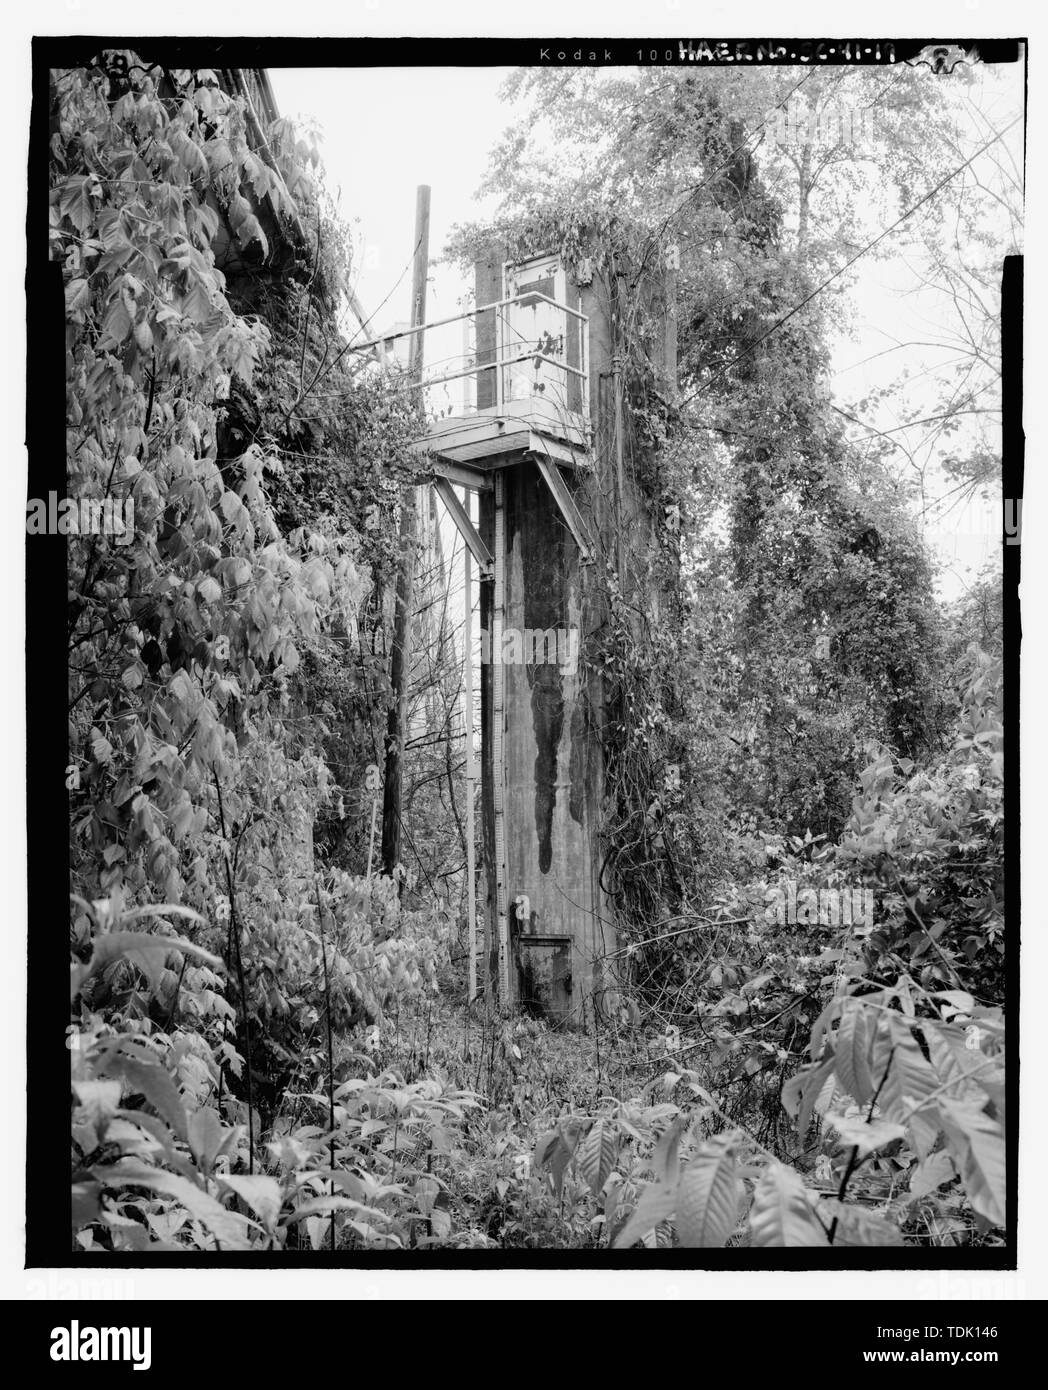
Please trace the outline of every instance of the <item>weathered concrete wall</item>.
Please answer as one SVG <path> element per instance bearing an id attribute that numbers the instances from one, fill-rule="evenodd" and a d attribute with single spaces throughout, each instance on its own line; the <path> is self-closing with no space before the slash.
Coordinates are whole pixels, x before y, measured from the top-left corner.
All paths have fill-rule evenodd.
<path id="1" fill-rule="evenodd" d="M 597 837 L 602 793 L 598 694 L 581 661 L 581 652 L 592 618 L 586 581 L 578 550 L 535 463 L 521 460 L 504 471 L 505 577 L 505 631 L 562 633 L 580 659 L 559 663 L 540 659 L 553 653 L 542 649 L 537 662 L 504 664 L 504 820 L 510 950 L 509 969 L 512 1003 L 545 1011 L 567 1023 L 581 1024 L 603 979 L 601 957 L 615 946 L 603 924 Z M 497 926 L 492 752 L 493 668 L 489 663 L 481 671 L 483 725 L 482 788 L 490 968 L 497 975 Z M 501 295 L 501 255 L 477 267 L 477 303 L 490 302 Z M 493 496 L 481 495 L 480 528 L 491 550 L 495 549 Z M 481 587 L 481 627 L 492 631 L 492 585 Z M 477 341 L 482 361 L 494 350 L 494 335 L 481 323 Z M 514 903 L 519 894 L 528 897 L 527 920 L 517 920 Z M 478 404 L 493 404 L 494 391 L 478 386 Z M 599 372 L 593 367 L 594 401 Z"/>
<path id="2" fill-rule="evenodd" d="M 475 303 L 477 308 L 497 302 L 502 298 L 502 257 L 493 256 L 475 266 Z M 478 315 L 476 319 L 476 358 L 478 366 L 493 363 L 496 357 L 497 333 L 497 316 L 495 310 Z M 494 370 L 477 372 L 477 409 L 487 409 L 496 404 L 496 374 Z"/>
<path id="3" fill-rule="evenodd" d="M 526 972 L 530 949 L 525 938 L 532 935 L 567 935 L 572 938 L 570 1012 L 578 1020 L 595 985 L 593 962 L 607 950 L 600 922 L 601 898 L 598 883 L 597 835 L 601 792 L 601 753 L 593 731 L 584 671 L 565 664 L 506 665 L 505 801 L 507 883 L 511 905 L 519 893 L 529 897 L 528 921 L 510 923 L 519 936 L 513 955 L 516 976 Z M 575 543 L 562 522 L 535 464 L 523 463 L 506 476 L 506 629 L 572 632 L 581 648 L 588 619 L 583 576 Z"/>
<path id="4" fill-rule="evenodd" d="M 579 1025 L 588 1019 L 610 977 L 604 959 L 618 944 L 601 881 L 599 829 L 604 795 L 601 731 L 604 718 L 603 682 L 581 662 L 574 671 L 553 664 L 505 665 L 504 814 L 512 1003 L 533 1007 L 529 994 L 563 1021 Z M 604 619 L 600 597 L 535 463 L 521 460 L 505 468 L 505 630 L 577 631 L 580 656 L 588 636 Z M 589 316 L 590 411 L 594 436 L 589 469 L 565 478 L 599 548 L 614 558 L 616 550 L 614 405 L 609 285 L 601 275 L 579 288 L 569 269 L 568 300 Z M 490 959 L 493 976 L 497 978 L 497 915 L 495 899 L 492 737 L 492 665 L 481 672 L 483 726 L 482 789 Z M 625 516 L 633 556 L 642 555 L 651 523 L 646 504 L 626 474 Z M 495 256 L 477 268 L 477 303 L 492 302 L 502 291 L 495 275 L 503 257 Z M 483 493 L 480 508 L 480 532 L 495 551 L 493 494 Z M 491 631 L 493 595 L 490 583 L 481 590 L 481 626 Z M 477 335 L 482 361 L 494 350 L 494 329 Z M 517 922 L 513 904 L 519 894 L 528 898 L 528 920 Z M 493 404 L 493 395 L 478 389 L 478 404 Z"/>

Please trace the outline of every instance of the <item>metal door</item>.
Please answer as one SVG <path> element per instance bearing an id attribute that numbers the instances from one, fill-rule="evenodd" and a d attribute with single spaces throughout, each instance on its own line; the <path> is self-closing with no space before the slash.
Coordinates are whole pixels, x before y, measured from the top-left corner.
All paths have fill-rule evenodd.
<path id="1" fill-rule="evenodd" d="M 505 306 L 502 317 L 501 358 L 503 362 L 503 401 L 542 398 L 563 411 L 568 408 L 568 373 L 558 364 L 567 361 L 566 315 L 558 305 L 565 302 L 566 278 L 558 257 L 544 257 L 519 265 L 504 266 L 505 298 L 513 301 Z"/>
<path id="2" fill-rule="evenodd" d="M 516 938 L 518 969 L 518 1003 L 524 1011 L 554 1024 L 565 1025 L 570 1021 L 572 1010 L 572 968 L 573 938 L 565 935 L 540 935 L 525 933 Z"/>

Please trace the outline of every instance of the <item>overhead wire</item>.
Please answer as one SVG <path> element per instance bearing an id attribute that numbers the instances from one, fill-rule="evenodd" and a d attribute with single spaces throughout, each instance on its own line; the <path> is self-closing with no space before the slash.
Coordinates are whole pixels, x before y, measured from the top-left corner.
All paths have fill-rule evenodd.
<path id="1" fill-rule="evenodd" d="M 1005 129 L 986 142 L 965 161 L 953 170 L 887 227 L 827 277 L 798 303 L 778 319 L 758 338 L 743 349 L 732 364 L 681 402 L 681 407 L 704 395 L 736 366 L 740 358 L 751 354 L 854 264 L 906 221 L 983 153 L 1005 135 L 1022 117 L 1016 117 Z"/>

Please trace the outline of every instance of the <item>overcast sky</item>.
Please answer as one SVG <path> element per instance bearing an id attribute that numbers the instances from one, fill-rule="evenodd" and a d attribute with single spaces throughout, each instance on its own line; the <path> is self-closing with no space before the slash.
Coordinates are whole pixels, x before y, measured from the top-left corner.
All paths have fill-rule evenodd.
<path id="1" fill-rule="evenodd" d="M 430 256 L 440 255 L 452 224 L 479 215 L 472 198 L 486 165 L 488 150 L 499 128 L 508 123 L 508 114 L 495 97 L 506 68 L 376 68 L 372 69 L 269 69 L 281 115 L 313 115 L 324 131 L 323 156 L 332 193 L 341 188 L 341 210 L 353 226 L 357 248 L 356 289 L 380 331 L 409 317 L 416 188 L 422 183 L 432 186 Z M 436 266 L 432 272 L 426 318 L 440 318 L 457 312 L 456 301 L 466 287 L 460 275 Z"/>
<path id="2" fill-rule="evenodd" d="M 513 115 L 495 96 L 507 69 L 469 68 L 269 69 L 281 114 L 313 118 L 323 130 L 323 156 L 332 193 L 340 191 L 340 206 L 354 231 L 356 289 L 377 333 L 408 321 L 416 188 L 423 182 L 432 186 L 430 256 L 440 256 L 453 223 L 478 218 L 491 208 L 474 200 L 492 143 Z M 833 340 L 834 385 L 842 400 L 854 399 L 876 385 L 886 385 L 903 365 L 916 374 L 940 371 L 947 354 L 928 347 L 908 349 L 859 366 L 897 341 L 942 336 L 944 307 L 934 291 L 922 286 L 899 255 L 884 261 L 866 255 L 858 264 L 856 281 L 848 288 L 857 309 L 856 340 Z M 990 503 L 980 502 L 953 510 L 927 533 L 947 568 L 939 586 L 946 597 L 958 594 L 998 546 L 999 513 Z M 442 318 L 460 311 L 462 294 L 471 288 L 454 267 L 432 267 L 426 319 Z M 430 363 L 461 351 L 461 331 L 448 329 L 433 344 Z M 996 107 L 1001 115 L 1019 110 L 1021 69 L 1016 68 Z M 888 404 L 871 423 L 888 430 L 900 423 Z M 1000 76 L 983 69 L 978 76 L 994 81 Z M 1022 141 L 1019 127 L 1012 144 Z"/>

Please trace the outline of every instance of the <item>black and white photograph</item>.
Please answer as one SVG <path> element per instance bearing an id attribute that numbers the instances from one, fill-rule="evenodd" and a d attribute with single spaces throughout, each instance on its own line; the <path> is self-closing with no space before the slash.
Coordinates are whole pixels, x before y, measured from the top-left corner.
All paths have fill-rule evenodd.
<path id="1" fill-rule="evenodd" d="M 1024 554 L 1024 242 L 1031 42 L 977 7 L 955 9 L 946 35 L 840 36 L 891 25 L 888 13 L 770 19 L 743 37 L 703 36 L 730 18 L 687 5 L 587 14 L 577 39 L 537 31 L 557 18 L 471 13 L 459 32 L 420 37 L 422 8 L 373 3 L 308 16 L 266 7 L 246 34 L 239 9 L 148 33 L 75 4 L 17 51 L 28 99 L 13 125 L 17 273 L 12 436 L 18 439 L 9 649 L 26 667 L 10 704 L 9 801 L 18 832 L 10 858 L 18 975 L 9 985 L 25 1142 L 15 1139 L 11 1298 L 68 1299 L 40 1360 L 172 1364 L 133 1313 L 155 1275 L 193 1299 L 224 1269 L 232 1297 L 272 1298 L 288 1270 L 330 1283 L 322 1297 L 497 1297 L 500 1277 L 525 1297 L 813 1297 L 978 1301 L 978 1321 L 926 1307 L 879 1315 L 849 1346 L 850 1363 L 1005 1361 L 993 1301 L 1042 1298 L 1044 1277 L 1017 1264 L 1036 1235 L 1019 1195 L 1019 1138 L 1042 1104 L 1036 1017 L 1037 970 L 1020 965 L 1020 562 Z M 1038 932 L 1037 843 L 1026 835 L 1027 935 Z M 1023 565 L 1023 626 L 1041 604 Z M 1041 718 L 1026 675 L 1023 735 Z"/>

